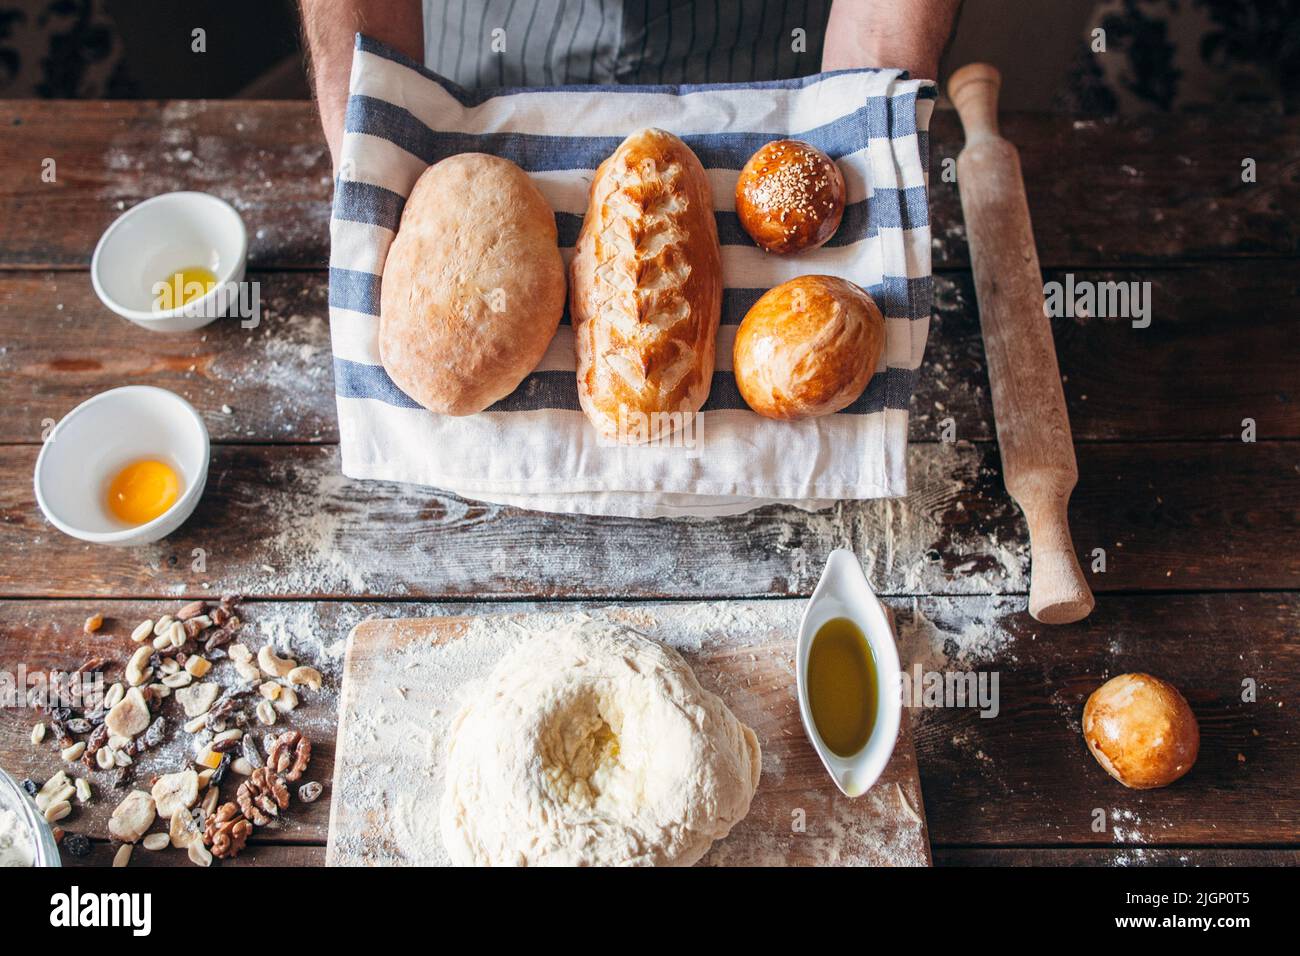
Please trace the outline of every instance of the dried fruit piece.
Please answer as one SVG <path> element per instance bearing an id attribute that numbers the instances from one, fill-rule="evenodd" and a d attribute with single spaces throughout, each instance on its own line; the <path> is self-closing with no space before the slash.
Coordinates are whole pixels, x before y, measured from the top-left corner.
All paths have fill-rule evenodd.
<path id="1" fill-rule="evenodd" d="M 200 679 L 210 671 L 212 666 L 210 662 L 204 657 L 197 655 L 191 655 L 186 660 L 184 665 L 186 670 L 196 679 Z"/>
<path id="2" fill-rule="evenodd" d="M 84 834 L 76 833 L 68 833 L 61 844 L 61 849 L 76 858 L 83 858 L 89 855 L 92 849 L 91 842 Z"/>
<path id="3" fill-rule="evenodd" d="M 188 810 L 176 811 L 170 819 L 168 833 L 171 843 L 178 848 L 187 848 L 195 839 L 201 839 L 201 833 L 191 814 Z"/>
<path id="4" fill-rule="evenodd" d="M 221 692 L 221 686 L 213 682 L 200 682 L 176 690 L 175 695 L 176 699 L 181 705 L 187 717 L 193 718 L 209 712 Z"/>
<path id="5" fill-rule="evenodd" d="M 127 843 L 133 843 L 146 833 L 156 817 L 156 810 L 154 801 L 150 794 L 140 790 L 132 790 L 114 810 L 108 824 L 110 834 L 115 838 Z"/>
<path id="6" fill-rule="evenodd" d="M 105 723 L 111 733 L 126 737 L 131 737 L 146 730 L 150 723 L 150 713 L 147 701 L 139 688 L 133 686 L 125 695 L 122 700 L 111 709 L 107 715 Z"/>
<path id="7" fill-rule="evenodd" d="M 102 613 L 95 613 L 86 619 L 83 625 L 83 632 L 87 634 L 92 634 L 100 630 L 103 624 L 104 620 Z"/>
<path id="8" fill-rule="evenodd" d="M 152 796 L 158 813 L 169 819 L 177 810 L 188 810 L 197 801 L 199 790 L 197 773 L 191 768 L 179 772 L 161 775 L 152 788 Z"/>

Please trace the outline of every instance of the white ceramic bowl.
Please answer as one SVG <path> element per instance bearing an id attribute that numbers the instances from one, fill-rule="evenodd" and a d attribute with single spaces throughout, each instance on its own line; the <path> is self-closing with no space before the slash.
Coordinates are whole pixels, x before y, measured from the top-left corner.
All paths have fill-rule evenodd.
<path id="1" fill-rule="evenodd" d="M 198 413 L 186 400 L 164 389 L 148 386 L 129 386 L 104 392 L 79 405 L 59 422 L 38 456 L 34 477 L 36 500 L 47 519 L 62 532 L 88 542 L 121 546 L 137 546 L 157 541 L 178 528 L 191 514 L 203 492 L 207 476 L 210 448 L 208 432 Z M 153 521 L 127 527 L 106 509 L 107 484 L 120 469 L 136 460 L 152 457 L 164 459 L 179 472 L 184 487 L 173 506 Z"/>
<path id="2" fill-rule="evenodd" d="M 31 841 L 28 850 L 34 861 L 33 865 L 37 867 L 61 867 L 61 859 L 57 843 L 54 838 L 51 826 L 37 809 L 33 800 L 7 772 L 0 768 L 0 807 L 14 812 L 24 824 Z"/>
<path id="3" fill-rule="evenodd" d="M 101 301 L 114 312 L 143 327 L 156 331 L 176 332 L 197 329 L 227 313 L 230 299 L 244 277 L 247 257 L 247 231 L 237 211 L 223 200 L 202 192 L 187 191 L 162 194 L 139 203 L 115 220 L 101 236 L 91 261 L 92 284 Z M 164 311 L 154 309 L 154 285 L 182 269 L 200 265 L 213 271 L 218 283 L 209 293 L 181 307 Z"/>
<path id="4" fill-rule="evenodd" d="M 807 606 L 801 623 L 796 653 L 796 677 L 800 711 L 806 733 L 828 772 L 842 792 L 851 798 L 866 794 L 888 764 L 898 737 L 901 720 L 900 664 L 893 631 L 886 611 L 873 592 L 853 551 L 835 548 L 831 553 L 822 576 Z M 808 661 L 813 639 L 824 624 L 835 618 L 847 618 L 855 623 L 865 636 L 875 660 L 877 681 L 877 714 L 870 737 L 862 749 L 849 757 L 841 757 L 829 748 L 822 739 L 813 719 L 807 684 Z"/>

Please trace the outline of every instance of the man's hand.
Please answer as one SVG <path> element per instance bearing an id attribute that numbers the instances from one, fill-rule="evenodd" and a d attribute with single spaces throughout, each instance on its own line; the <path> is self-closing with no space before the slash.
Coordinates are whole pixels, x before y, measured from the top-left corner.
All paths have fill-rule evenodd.
<path id="1" fill-rule="evenodd" d="M 304 36 L 310 59 L 310 69 L 324 132 L 336 172 L 342 142 L 355 33 L 362 32 L 400 51 L 418 62 L 424 58 L 422 6 L 419 0 L 300 0 Z"/>
<path id="2" fill-rule="evenodd" d="M 833 0 L 826 31 L 822 63 L 823 71 L 862 67 L 898 68 L 908 70 L 914 79 L 937 79 L 940 58 L 949 38 L 961 0 Z"/>

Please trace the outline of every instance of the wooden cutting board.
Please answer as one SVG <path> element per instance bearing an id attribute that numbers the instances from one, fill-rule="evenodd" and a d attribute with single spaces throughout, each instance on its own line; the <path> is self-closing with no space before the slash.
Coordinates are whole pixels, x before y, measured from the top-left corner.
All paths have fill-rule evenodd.
<path id="1" fill-rule="evenodd" d="M 891 763 L 869 793 L 853 801 L 843 796 L 825 773 L 801 726 L 796 696 L 794 649 L 802 600 L 627 606 L 584 613 L 622 623 L 680 650 L 703 686 L 717 693 L 741 720 L 756 730 L 763 752 L 762 777 L 748 816 L 702 860 L 702 865 L 930 865 L 930 851 L 909 716 L 904 709 L 900 735 Z M 444 735 L 466 685 L 485 676 L 510 646 L 581 612 L 380 620 L 361 622 L 349 636 L 344 668 L 327 858 L 328 865 L 435 865 L 448 863 L 439 834 L 438 809 L 443 787 L 441 768 Z"/>

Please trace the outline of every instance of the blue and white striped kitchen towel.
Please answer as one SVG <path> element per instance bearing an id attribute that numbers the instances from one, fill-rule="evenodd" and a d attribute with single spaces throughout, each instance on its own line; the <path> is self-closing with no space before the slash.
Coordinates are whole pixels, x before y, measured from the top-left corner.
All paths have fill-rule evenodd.
<path id="1" fill-rule="evenodd" d="M 358 36 L 331 226 L 330 311 L 343 470 L 350 477 L 426 484 L 474 499 L 547 511 L 640 516 L 730 514 L 780 501 L 816 509 L 836 500 L 905 495 L 907 408 L 928 332 L 931 297 L 926 131 L 934 103 L 934 85 L 890 70 L 851 70 L 781 81 L 699 86 L 585 86 L 464 90 L 367 37 Z M 714 380 L 704 415 L 702 451 L 694 456 L 678 448 L 623 448 L 601 443 L 578 407 L 572 327 L 566 316 L 541 365 L 511 395 L 483 413 L 461 418 L 433 415 L 408 398 L 385 374 L 378 351 L 379 291 L 384 261 L 410 190 L 425 167 L 455 153 L 474 151 L 498 154 L 522 166 L 554 209 L 566 264 L 581 225 L 593 171 L 629 133 L 650 125 L 670 130 L 691 145 L 709 174 L 722 247 L 724 301 Z M 766 420 L 746 408 L 730 370 L 735 331 L 750 305 L 770 286 L 810 272 L 842 276 L 870 290 L 888 320 L 886 352 L 863 398 L 839 414 L 796 423 Z M 810 141 L 836 159 L 847 181 L 848 204 L 839 232 L 819 250 L 786 257 L 769 256 L 750 241 L 734 215 L 734 184 L 746 159 L 764 143 L 784 136 Z"/>

